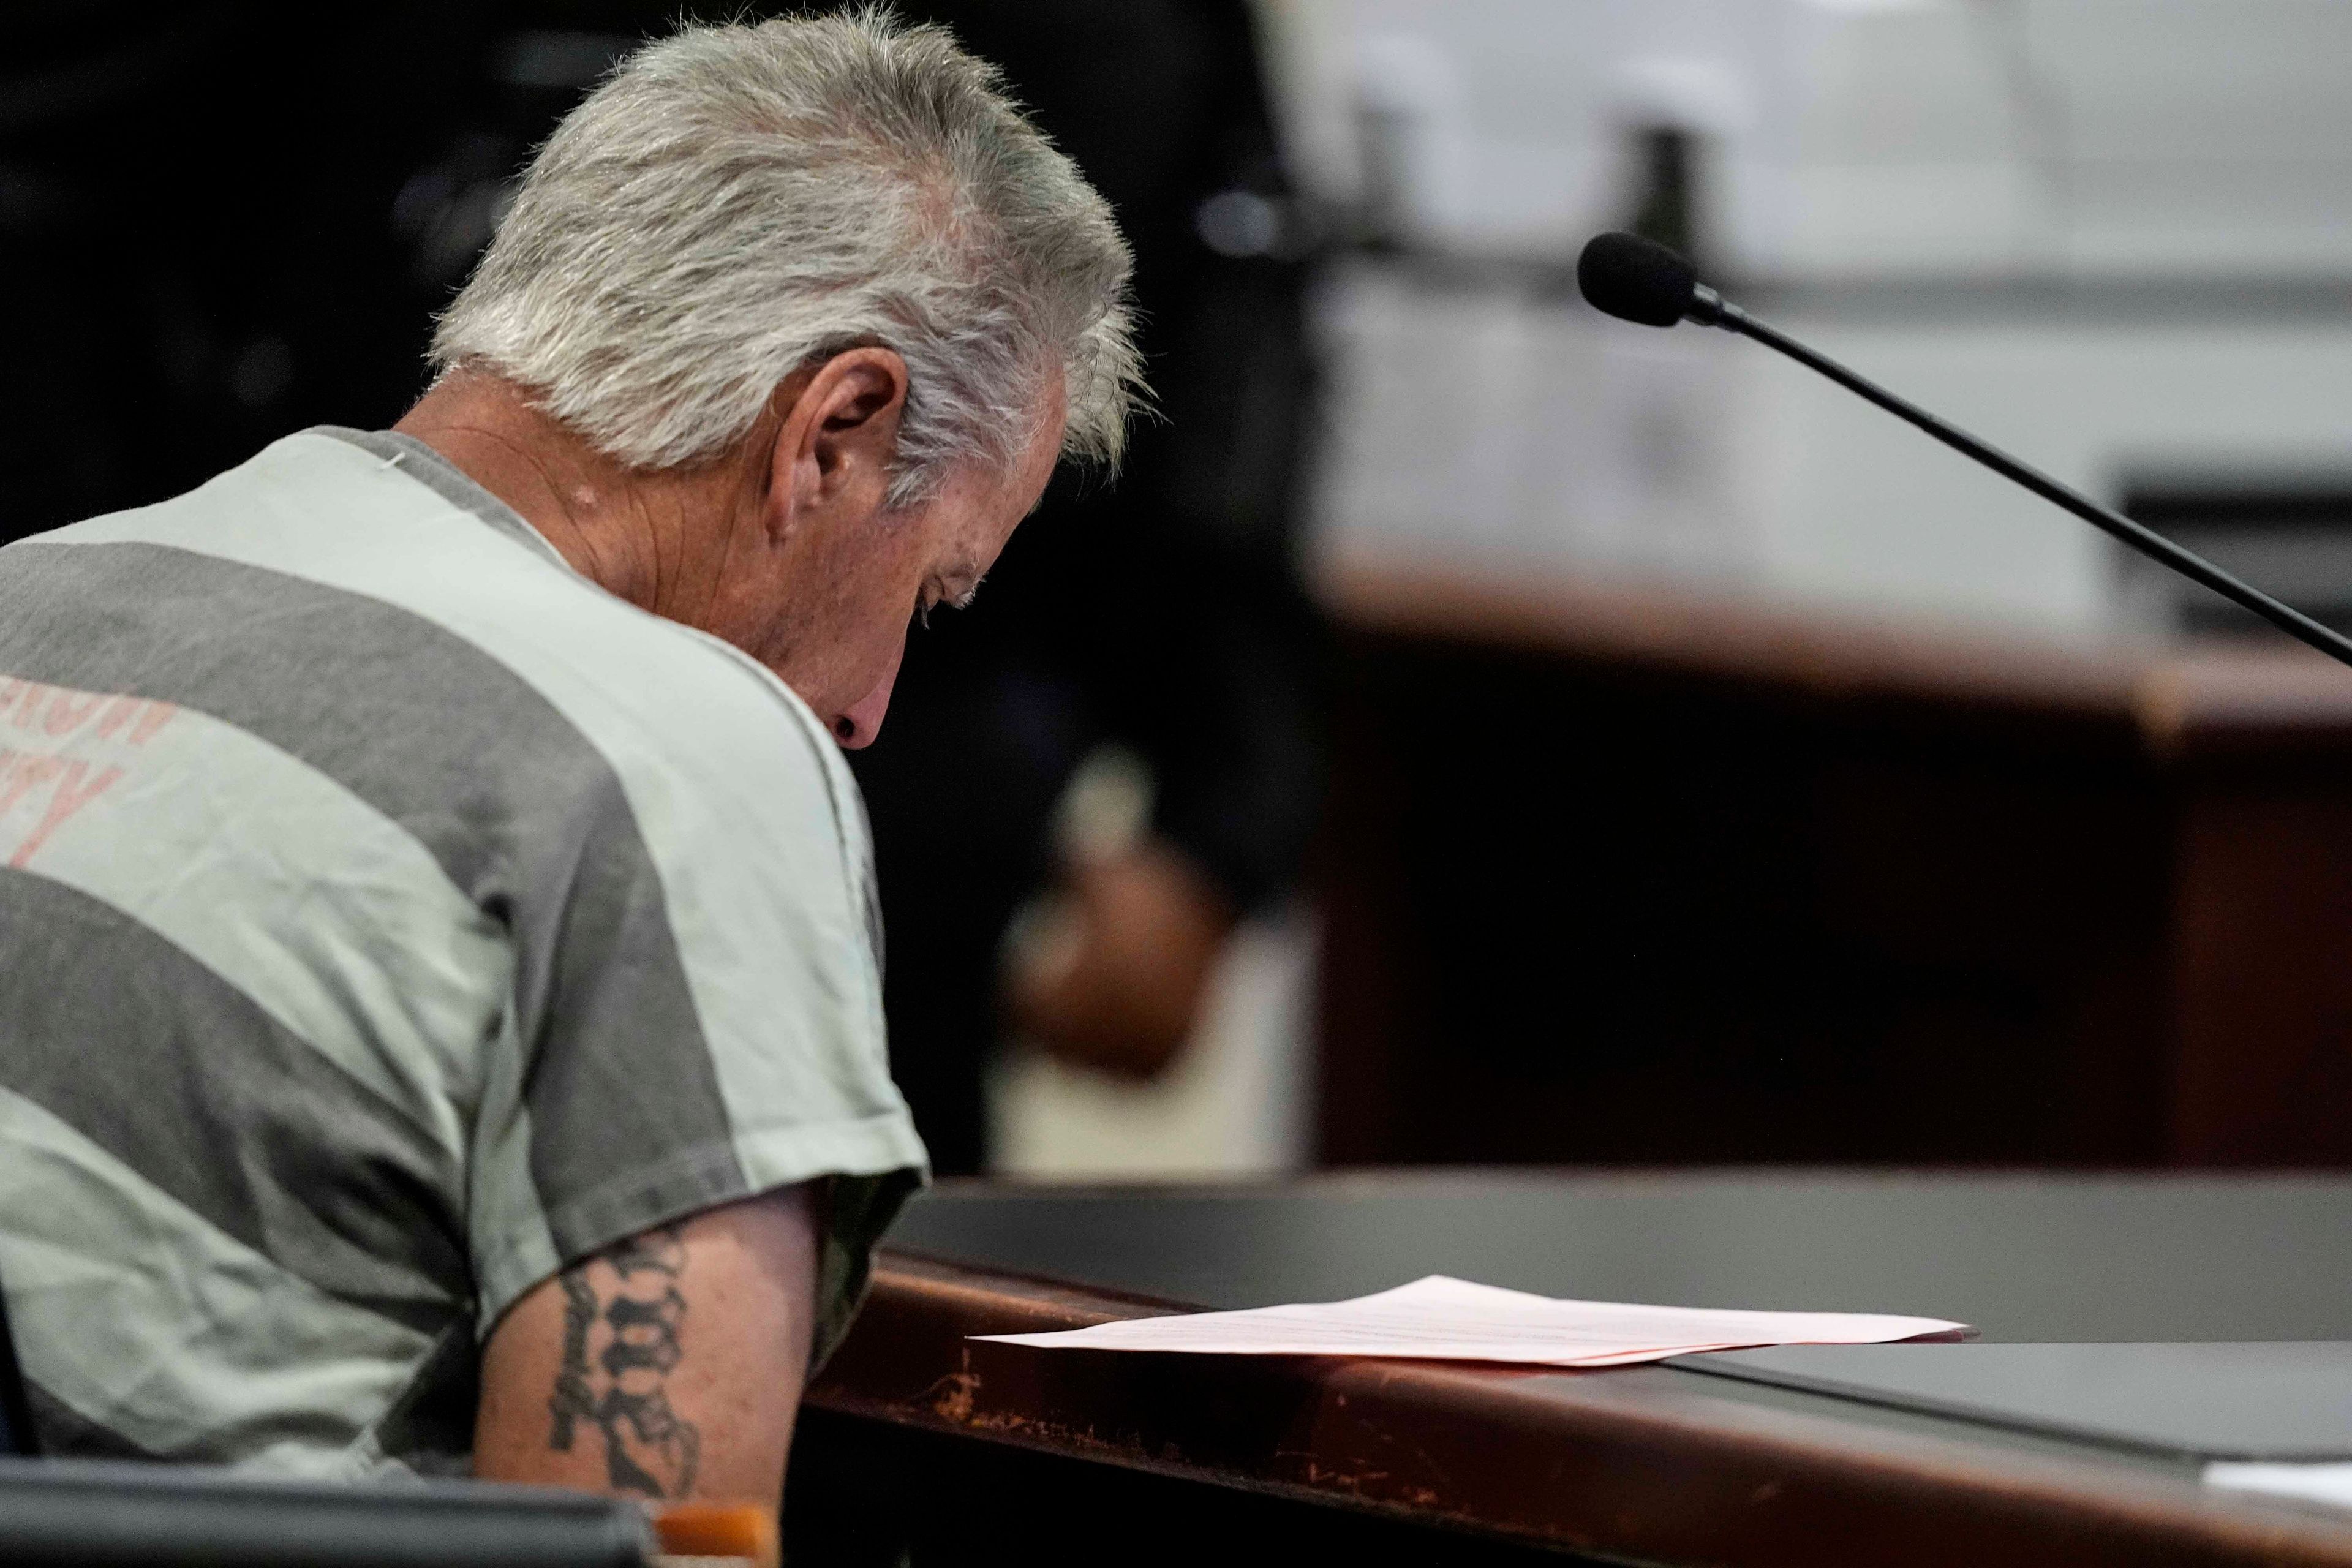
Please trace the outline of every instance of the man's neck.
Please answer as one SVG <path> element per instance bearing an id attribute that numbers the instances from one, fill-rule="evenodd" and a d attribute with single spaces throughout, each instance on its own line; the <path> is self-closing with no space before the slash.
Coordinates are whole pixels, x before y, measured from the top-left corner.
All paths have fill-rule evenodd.
<path id="1" fill-rule="evenodd" d="M 741 477 L 725 464 L 687 474 L 635 472 L 602 454 L 539 410 L 512 384 L 488 374 L 458 373 L 435 386 L 394 428 L 425 442 L 520 514 L 582 574 L 639 607 L 692 623 L 716 588 L 726 543 L 725 518 L 736 502 Z"/>

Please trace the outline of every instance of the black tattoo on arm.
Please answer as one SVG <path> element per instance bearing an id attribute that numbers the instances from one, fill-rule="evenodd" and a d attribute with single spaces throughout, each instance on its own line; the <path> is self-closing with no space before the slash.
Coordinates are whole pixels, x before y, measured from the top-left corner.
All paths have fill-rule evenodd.
<path id="1" fill-rule="evenodd" d="M 583 1422 L 595 1426 L 603 1436 L 610 1486 L 656 1498 L 682 1498 L 692 1492 L 698 1459 L 699 1430 L 672 1410 L 666 1380 L 681 1357 L 686 1302 L 677 1287 L 687 1261 L 680 1230 L 673 1226 L 625 1240 L 560 1275 L 566 1311 L 563 1357 L 550 1401 L 551 1449 L 569 1453 Z"/>

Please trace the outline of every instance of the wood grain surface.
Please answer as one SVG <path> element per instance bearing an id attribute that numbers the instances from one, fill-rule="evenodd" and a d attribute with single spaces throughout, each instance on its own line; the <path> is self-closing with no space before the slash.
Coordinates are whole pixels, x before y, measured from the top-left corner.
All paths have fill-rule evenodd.
<path id="1" fill-rule="evenodd" d="M 2206 1491 L 2186 1469 L 1949 1423 L 1900 1422 L 1831 1401 L 1772 1400 L 1663 1366 L 1568 1374 L 1412 1363 L 1055 1352 L 972 1342 L 969 1335 L 1064 1328 L 1177 1309 L 1174 1304 L 905 1254 L 885 1253 L 865 1317 L 808 1397 L 833 1415 L 1351 1510 L 1377 1512 L 1571 1552 L 1663 1563 L 1797 1564 L 2352 1564 L 2352 1519 Z"/>

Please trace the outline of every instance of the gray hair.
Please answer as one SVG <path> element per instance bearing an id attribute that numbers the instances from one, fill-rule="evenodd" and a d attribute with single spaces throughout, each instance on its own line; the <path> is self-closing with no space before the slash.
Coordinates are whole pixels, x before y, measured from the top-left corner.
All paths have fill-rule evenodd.
<path id="1" fill-rule="evenodd" d="M 874 7 L 852 15 L 688 28 L 635 52 L 566 119 L 538 153 L 477 270 L 438 321 L 431 353 L 436 369 L 482 368 L 518 383 L 550 414 L 608 456 L 638 469 L 679 468 L 718 457 L 744 438 L 782 379 L 853 345 L 883 345 L 902 355 L 910 375 L 889 503 L 919 502 L 950 469 L 977 461 L 1003 468 L 1035 437 L 1048 380 L 1058 370 L 1068 400 L 1064 452 L 1115 466 L 1141 376 L 1127 296 L 1132 261 L 1106 202 L 1005 96 L 1001 75 L 936 26 L 906 26 Z"/>

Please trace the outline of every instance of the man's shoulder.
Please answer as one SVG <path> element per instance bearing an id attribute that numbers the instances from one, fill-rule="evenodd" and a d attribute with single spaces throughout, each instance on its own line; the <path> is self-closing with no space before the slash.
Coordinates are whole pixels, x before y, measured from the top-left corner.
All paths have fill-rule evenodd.
<path id="1" fill-rule="evenodd" d="M 781 680 L 720 640 L 636 608 L 581 576 L 518 516 L 398 438 L 320 428 L 289 437 L 195 489 L 160 504 L 79 523 L 0 551 L 0 580 L 37 572 L 45 590 L 111 600 L 143 623 L 183 617 L 212 641 L 251 646 L 250 668 L 284 686 L 283 699 L 316 707 L 354 703 L 409 728 L 453 728 L 508 736 L 497 752 L 520 753 L 513 731 L 567 731 L 581 743 L 530 747 L 532 755 L 614 773 L 646 826 L 696 819 L 683 799 L 772 830 L 816 826 L 855 859 L 862 854 L 854 782 L 821 721 Z M 187 641 L 182 628 L 157 626 L 159 644 Z M 118 639 L 119 657 L 134 658 L 133 639 Z"/>

